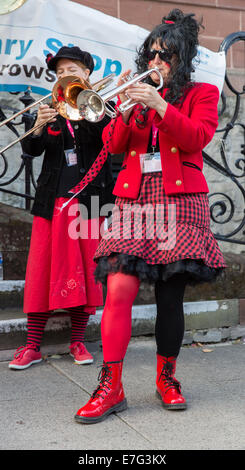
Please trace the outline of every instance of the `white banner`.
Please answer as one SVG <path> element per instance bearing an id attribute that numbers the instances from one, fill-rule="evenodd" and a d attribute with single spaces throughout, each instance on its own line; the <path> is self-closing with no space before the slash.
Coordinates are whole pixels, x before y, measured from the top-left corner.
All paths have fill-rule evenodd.
<path id="1" fill-rule="evenodd" d="M 147 30 L 136 25 L 132 25 L 88 7 L 66 0 L 27 0 L 20 8 L 10 13 L 0 16 L 0 91 L 26 91 L 27 87 L 31 87 L 32 92 L 45 95 L 52 90 L 56 76 L 47 69 L 45 58 L 48 53 L 55 55 L 61 46 L 70 46 L 75 45 L 90 52 L 95 62 L 95 68 L 91 79 L 92 83 L 113 72 L 117 75 L 128 69 L 135 70 L 135 64 L 136 48 L 140 46 L 148 34 Z M 225 71 L 225 53 L 216 53 L 200 47 L 198 53 L 199 59 L 193 79 L 214 84 L 222 91 Z"/>

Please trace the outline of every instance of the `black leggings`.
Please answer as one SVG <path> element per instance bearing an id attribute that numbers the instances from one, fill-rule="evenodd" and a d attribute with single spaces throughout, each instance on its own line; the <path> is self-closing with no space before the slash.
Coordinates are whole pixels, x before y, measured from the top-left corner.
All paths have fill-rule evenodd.
<path id="1" fill-rule="evenodd" d="M 173 356 L 177 357 L 179 353 L 182 343 L 185 329 L 184 320 L 183 302 L 185 289 L 187 281 L 185 274 L 176 274 L 167 281 L 157 281 L 155 285 L 155 293 L 157 309 L 157 314 L 155 328 L 155 333 L 157 348 L 157 353 L 163 356 L 168 357 Z"/>

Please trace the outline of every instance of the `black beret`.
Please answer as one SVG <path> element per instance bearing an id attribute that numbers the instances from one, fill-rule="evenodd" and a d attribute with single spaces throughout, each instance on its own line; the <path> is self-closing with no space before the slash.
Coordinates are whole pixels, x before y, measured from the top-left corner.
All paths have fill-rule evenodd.
<path id="1" fill-rule="evenodd" d="M 72 60 L 77 60 L 82 62 L 85 66 L 87 68 L 90 70 L 90 75 L 93 71 L 94 67 L 94 62 L 92 57 L 91 54 L 86 51 L 82 51 L 79 47 L 76 46 L 72 47 L 62 46 L 58 51 L 54 57 L 52 54 L 48 54 L 46 58 L 46 62 L 49 69 L 53 71 L 56 71 L 56 67 L 58 60 L 64 58 Z"/>

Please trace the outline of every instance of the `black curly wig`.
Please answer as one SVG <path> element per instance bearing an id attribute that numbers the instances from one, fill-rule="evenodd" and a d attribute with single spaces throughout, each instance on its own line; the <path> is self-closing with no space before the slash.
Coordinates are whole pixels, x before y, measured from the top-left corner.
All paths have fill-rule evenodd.
<path id="1" fill-rule="evenodd" d="M 195 14 L 184 14 L 180 9 L 174 9 L 167 15 L 162 18 L 162 23 L 158 25 L 153 29 L 137 52 L 136 62 L 137 68 L 137 72 L 141 73 L 147 70 L 149 61 L 147 53 L 155 42 L 159 42 L 161 47 L 166 46 L 172 54 L 173 52 L 177 57 L 177 61 L 171 64 L 170 73 L 168 82 L 164 86 L 169 88 L 165 98 L 168 102 L 172 103 L 180 102 L 185 90 L 192 85 L 191 80 L 191 73 L 194 71 L 192 61 L 197 54 L 199 28 L 204 26 L 194 18 Z"/>

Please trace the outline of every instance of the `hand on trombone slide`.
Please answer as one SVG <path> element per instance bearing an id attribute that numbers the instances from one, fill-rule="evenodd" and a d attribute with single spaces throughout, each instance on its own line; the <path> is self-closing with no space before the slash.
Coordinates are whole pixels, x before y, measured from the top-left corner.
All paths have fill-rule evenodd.
<path id="1" fill-rule="evenodd" d="M 58 113 L 55 109 L 51 107 L 47 104 L 42 104 L 39 106 L 36 123 L 35 126 L 41 126 L 37 128 L 33 133 L 35 135 L 39 135 L 42 133 L 43 127 L 47 122 L 51 123 L 56 121 L 56 117 Z"/>

